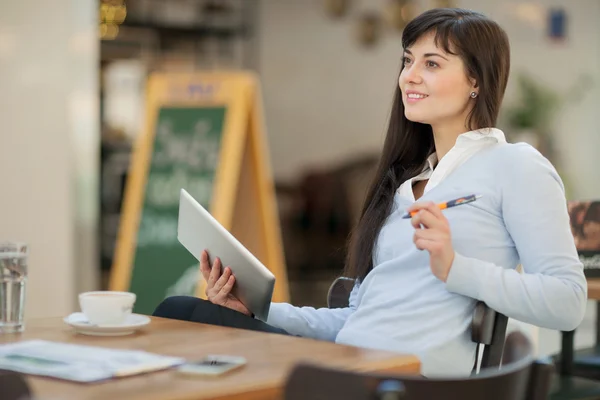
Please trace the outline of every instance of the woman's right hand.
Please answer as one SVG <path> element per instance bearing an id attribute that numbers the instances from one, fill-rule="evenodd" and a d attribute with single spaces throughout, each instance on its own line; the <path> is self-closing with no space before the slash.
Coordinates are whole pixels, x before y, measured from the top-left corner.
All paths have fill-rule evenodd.
<path id="1" fill-rule="evenodd" d="M 208 252 L 204 250 L 201 256 L 200 269 L 203 276 L 207 283 L 206 294 L 208 299 L 211 303 L 229 308 L 249 316 L 252 314 L 243 303 L 230 292 L 235 284 L 235 278 L 230 268 L 226 267 L 222 272 L 222 267 L 220 258 L 216 257 L 211 267 Z"/>

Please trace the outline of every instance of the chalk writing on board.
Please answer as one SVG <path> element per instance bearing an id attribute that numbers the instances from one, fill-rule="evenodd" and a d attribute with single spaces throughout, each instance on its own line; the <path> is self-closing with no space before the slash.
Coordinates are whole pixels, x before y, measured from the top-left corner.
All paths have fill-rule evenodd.
<path id="1" fill-rule="evenodd" d="M 139 230 L 137 246 L 141 248 L 146 246 L 165 245 L 171 245 L 176 240 L 177 234 L 177 220 L 168 215 L 167 216 L 150 212 L 147 212 L 141 222 L 140 230 Z"/>
<path id="2" fill-rule="evenodd" d="M 213 129 L 209 121 L 204 120 L 198 121 L 194 127 L 194 131 L 190 133 L 174 131 L 172 121 L 169 119 L 161 121 L 157 130 L 157 144 L 154 156 L 152 161 L 152 165 L 159 168 L 171 165 L 184 166 L 191 172 L 205 171 L 207 170 L 214 171 L 218 162 L 218 152 L 220 145 L 218 138 L 212 131 Z"/>
<path id="3" fill-rule="evenodd" d="M 174 172 L 154 173 L 152 179 L 148 181 L 146 190 L 147 192 L 147 202 L 155 207 L 178 207 L 181 188 L 185 188 L 200 204 L 205 205 L 209 204 L 212 194 L 213 181 L 212 177 L 205 177 L 187 174 L 183 169 L 178 168 Z"/>

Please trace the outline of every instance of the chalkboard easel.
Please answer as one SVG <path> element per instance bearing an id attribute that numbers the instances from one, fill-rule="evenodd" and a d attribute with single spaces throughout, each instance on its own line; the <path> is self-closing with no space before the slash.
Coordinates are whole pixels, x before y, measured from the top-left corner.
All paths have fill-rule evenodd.
<path id="1" fill-rule="evenodd" d="M 125 194 L 109 288 L 137 293 L 136 312 L 148 314 L 166 297 L 173 295 L 197 295 L 203 298 L 204 286 L 197 261 L 177 240 L 177 222 L 180 188 L 185 188 L 227 229 L 276 275 L 273 301 L 290 301 L 276 202 L 270 168 L 258 80 L 252 73 L 236 73 L 154 74 L 149 77 L 147 88 L 146 123 L 134 150 Z"/>

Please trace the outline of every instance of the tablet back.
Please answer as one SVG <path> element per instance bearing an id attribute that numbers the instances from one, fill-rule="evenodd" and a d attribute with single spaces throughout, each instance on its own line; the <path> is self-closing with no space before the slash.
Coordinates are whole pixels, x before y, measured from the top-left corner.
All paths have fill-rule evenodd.
<path id="1" fill-rule="evenodd" d="M 178 241 L 193 255 L 199 260 L 203 250 L 207 249 L 212 263 L 217 256 L 221 259 L 223 267 L 229 266 L 233 272 L 236 282 L 232 293 L 259 319 L 263 321 L 267 320 L 275 282 L 275 278 L 271 271 L 266 267 L 231 234 L 185 190 L 181 188 L 178 224 Z"/>

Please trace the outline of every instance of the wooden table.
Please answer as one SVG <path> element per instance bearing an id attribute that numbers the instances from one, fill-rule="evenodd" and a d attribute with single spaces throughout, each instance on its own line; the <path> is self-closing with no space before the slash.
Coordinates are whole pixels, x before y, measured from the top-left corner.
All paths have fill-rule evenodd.
<path id="1" fill-rule="evenodd" d="M 282 335 L 261 333 L 158 318 L 153 317 L 151 324 L 136 334 L 124 337 L 93 337 L 76 334 L 59 318 L 40 319 L 28 321 L 25 332 L 17 335 L 0 335 L 0 344 L 33 339 L 39 339 L 123 349 L 138 349 L 165 355 L 184 357 L 191 360 L 201 358 L 208 354 L 225 354 L 242 356 L 248 358 L 248 365 L 242 369 L 219 378 L 191 378 L 178 375 L 174 369 L 92 384 L 82 384 L 31 376 L 27 378 L 37 400 L 116 400 L 120 399 L 139 400 L 243 399 L 247 400 L 266 399 L 279 399 L 288 374 L 297 362 L 309 362 L 336 367 L 365 371 L 395 372 L 409 374 L 419 374 L 420 365 L 418 359 L 414 356 L 362 349 L 325 342 Z"/>
<path id="2" fill-rule="evenodd" d="M 597 311 L 596 326 L 596 346 L 600 346 L 600 278 L 587 278 L 588 290 L 588 300 L 594 300 L 598 303 L 596 313 Z"/>
<path id="3" fill-rule="evenodd" d="M 588 289 L 588 299 L 600 301 L 600 278 L 589 278 L 587 279 Z"/>

